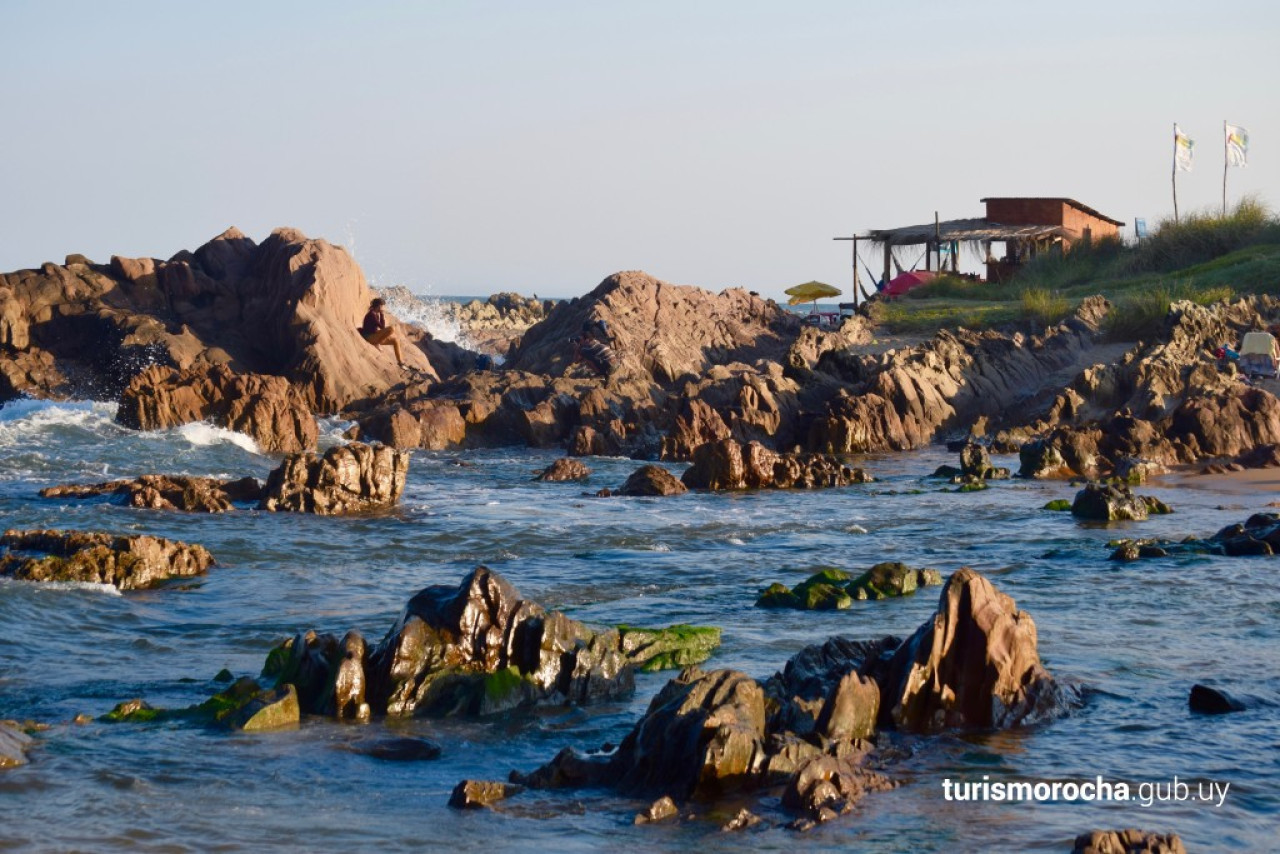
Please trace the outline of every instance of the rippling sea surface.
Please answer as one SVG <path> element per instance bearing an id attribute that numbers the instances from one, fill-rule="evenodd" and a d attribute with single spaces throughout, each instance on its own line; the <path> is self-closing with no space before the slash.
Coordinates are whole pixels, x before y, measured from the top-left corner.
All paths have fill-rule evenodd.
<path id="1" fill-rule="evenodd" d="M 1075 492 L 1067 483 L 1006 481 L 978 494 L 946 493 L 928 474 L 955 456 L 938 450 L 858 460 L 879 482 L 831 491 L 595 499 L 582 492 L 620 484 L 638 463 L 595 458 L 589 486 L 530 481 L 556 454 L 521 449 L 414 455 L 402 506 L 389 516 L 322 518 L 242 510 L 224 515 L 185 514 L 38 498 L 42 486 L 160 473 L 263 478 L 279 462 L 241 436 L 204 425 L 141 434 L 115 426 L 108 404 L 17 401 L 0 408 L 0 523 L 6 528 L 50 527 L 159 535 L 208 546 L 219 562 L 204 578 L 122 595 L 107 588 L 0 581 L 0 717 L 46 722 L 25 767 L 0 772 L 0 847 L 39 850 L 131 851 L 650 850 L 1070 850 L 1070 839 L 1087 829 L 1130 827 L 1180 833 L 1191 849 L 1274 849 L 1280 812 L 1280 573 L 1274 560 L 1185 556 L 1123 564 L 1107 562 L 1106 541 L 1119 536 L 1204 537 L 1280 498 L 1172 476 L 1141 489 L 1174 505 L 1175 515 L 1095 528 L 1038 508 Z M 510 769 L 532 770 L 568 744 L 590 749 L 622 738 L 672 672 L 640 675 L 632 701 L 580 708 L 553 707 L 477 720 L 398 720 L 359 725 L 312 719 L 293 732 L 231 733 L 181 724 L 70 724 L 76 714 L 103 715 L 119 701 L 141 696 L 155 706 L 182 707 L 209 697 L 217 671 L 256 676 L 271 646 L 307 628 L 381 639 L 411 595 L 428 584 L 454 584 L 479 563 L 497 569 L 525 596 L 593 625 L 694 623 L 723 626 L 723 646 L 704 667 L 732 667 L 765 679 L 802 647 L 837 633 L 863 638 L 911 633 L 936 608 L 936 587 L 899 601 L 861 602 L 839 613 L 754 609 L 758 591 L 775 580 L 794 584 L 825 564 L 856 571 L 889 559 L 944 570 L 975 566 L 1035 618 L 1044 663 L 1056 676 L 1085 686 L 1087 704 L 1067 719 L 1024 731 L 891 740 L 905 756 L 888 770 L 901 786 L 866 798 L 851 814 L 803 835 L 778 827 L 742 834 L 719 833 L 719 815 L 669 826 L 634 827 L 631 818 L 648 803 L 597 790 L 524 793 L 492 811 L 458 812 L 445 806 L 452 787 L 463 778 L 505 779 Z M 1131 784 L 1210 781 L 1231 785 L 1222 807 L 1196 803 L 1023 803 L 946 801 L 942 781 L 1083 781 L 1099 776 Z M 385 762 L 351 748 L 388 735 L 426 736 L 444 747 L 437 762 Z M 1206 718 L 1187 711 L 1188 691 L 1199 680 L 1223 686 L 1250 704 L 1245 713 Z M 776 798 L 762 805 L 766 818 L 780 819 Z M 330 424 L 327 444 L 335 443 L 343 425 Z"/>

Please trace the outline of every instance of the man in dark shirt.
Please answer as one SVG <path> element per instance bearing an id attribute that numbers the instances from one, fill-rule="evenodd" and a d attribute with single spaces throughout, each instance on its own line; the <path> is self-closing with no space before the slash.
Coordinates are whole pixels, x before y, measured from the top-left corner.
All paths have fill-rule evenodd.
<path id="1" fill-rule="evenodd" d="M 387 326 L 383 312 L 384 300 L 376 298 L 371 301 L 369 310 L 366 314 L 359 330 L 362 337 L 371 344 L 378 346 L 392 346 L 398 365 L 404 366 L 399 340 L 394 329 Z"/>

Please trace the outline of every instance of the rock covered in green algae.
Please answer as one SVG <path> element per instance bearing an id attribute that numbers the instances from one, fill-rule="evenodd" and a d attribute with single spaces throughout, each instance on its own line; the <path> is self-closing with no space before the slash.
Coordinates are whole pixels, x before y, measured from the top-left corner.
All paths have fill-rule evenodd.
<path id="1" fill-rule="evenodd" d="M 773 584 L 763 592 L 756 602 L 756 607 L 775 608 L 791 608 L 803 610 L 836 610 L 849 608 L 857 600 L 882 599 L 909 595 L 922 586 L 940 585 L 942 581 L 940 573 L 932 569 L 916 570 L 897 562 L 881 562 L 856 578 L 844 571 L 828 566 L 791 589 L 780 583 Z"/>
<path id="2" fill-rule="evenodd" d="M 681 668 L 706 661 L 721 642 L 721 628 L 677 624 L 665 628 L 651 629 L 623 625 L 617 626 L 622 651 L 628 660 L 639 669 L 646 672 Z"/>
<path id="3" fill-rule="evenodd" d="M 1056 499 L 1046 503 L 1041 509 L 1057 512 L 1070 512 L 1072 508 L 1072 502 L 1066 499 Z"/>
<path id="4" fill-rule="evenodd" d="M 296 725 L 300 722 L 300 711 L 296 692 L 290 684 L 277 689 L 265 689 L 251 678 L 243 677 L 234 682 L 225 690 L 214 695 L 202 703 L 181 709 L 165 709 L 153 707 L 142 699 L 134 699 L 120 703 L 100 719 L 106 723 L 145 723 L 176 720 L 208 725 L 219 725 L 238 730 L 251 731 L 271 730 Z"/>

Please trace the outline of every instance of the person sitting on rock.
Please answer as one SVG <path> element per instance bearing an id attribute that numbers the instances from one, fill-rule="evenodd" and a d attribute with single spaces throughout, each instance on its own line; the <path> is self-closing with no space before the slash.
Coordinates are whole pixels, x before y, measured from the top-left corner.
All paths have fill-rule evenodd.
<path id="1" fill-rule="evenodd" d="M 404 365 L 400 344 L 394 329 L 387 326 L 383 312 L 384 300 L 380 298 L 376 298 L 371 301 L 370 307 L 364 318 L 361 326 L 358 331 L 365 340 L 371 344 L 378 346 L 392 346 L 399 367 Z"/>
<path id="2" fill-rule="evenodd" d="M 583 325 L 581 336 L 572 340 L 575 344 L 573 363 L 581 361 L 585 363 L 600 377 L 608 379 L 616 369 L 617 359 L 612 349 L 597 337 L 597 325 L 589 321 Z"/>

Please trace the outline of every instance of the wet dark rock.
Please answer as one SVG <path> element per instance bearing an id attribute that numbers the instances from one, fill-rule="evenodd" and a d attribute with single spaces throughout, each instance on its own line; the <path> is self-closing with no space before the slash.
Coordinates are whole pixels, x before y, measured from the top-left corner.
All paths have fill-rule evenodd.
<path id="1" fill-rule="evenodd" d="M 233 502 L 257 502 L 261 497 L 263 485 L 255 478 L 249 477 L 233 480 L 177 475 L 144 475 L 132 480 L 119 480 L 95 484 L 65 485 L 45 488 L 40 491 L 40 497 L 82 499 L 107 496 L 115 498 L 128 506 L 153 509 L 167 509 L 191 512 L 224 512 L 234 509 Z"/>
<path id="2" fill-rule="evenodd" d="M 630 695 L 634 688 L 633 665 L 624 652 L 618 630 L 596 632 L 556 611 L 550 612 L 523 597 L 499 575 L 482 566 L 465 577 L 459 586 L 438 585 L 423 589 L 412 598 L 387 636 L 377 645 L 368 649 L 358 632 L 350 632 L 341 640 L 330 634 L 302 633 L 271 651 L 263 675 L 297 686 L 303 712 L 358 719 L 367 714 L 407 715 L 411 714 L 464 715 L 490 714 L 542 703 L 584 703 Z M 637 637 L 636 651 L 647 646 Z M 653 655 L 675 650 L 658 648 Z"/>
<path id="3" fill-rule="evenodd" d="M 1035 439 L 1023 445 L 1019 450 L 1020 468 L 1018 473 L 1019 477 L 1039 479 L 1066 478 L 1076 476 L 1078 473 L 1071 470 L 1058 447 L 1046 439 Z"/>
<path id="4" fill-rule="evenodd" d="M 337 515 L 369 512 L 391 508 L 397 503 L 404 489 L 409 463 L 409 453 L 390 448 L 353 443 L 330 448 L 321 458 L 311 453 L 290 455 L 269 475 L 259 507 L 264 510 L 314 513 L 320 515 Z"/>
<path id="5" fill-rule="evenodd" d="M 455 787 L 450 797 L 449 806 L 462 809 L 486 808 L 522 791 L 523 787 L 515 784 L 498 781 L 464 780 Z"/>
<path id="6" fill-rule="evenodd" d="M 733 832 L 750 829 L 758 826 L 762 823 L 763 819 L 744 807 L 739 810 L 730 820 L 721 825 L 720 832 Z"/>
<path id="7" fill-rule="evenodd" d="M 691 466 L 681 478 L 688 488 L 716 490 L 812 488 L 832 487 L 872 482 L 873 478 L 863 471 L 845 465 L 833 456 L 821 454 L 780 454 L 766 448 L 758 442 L 740 443 L 730 438 L 702 445 L 693 451 Z"/>
<path id="8" fill-rule="evenodd" d="M 917 630 L 894 654 L 881 681 L 881 721 L 912 732 L 934 732 L 948 728 L 1004 728 L 1052 719 L 1072 705 L 1076 698 L 1045 670 L 1039 658 L 1035 625 L 1030 616 L 1018 610 L 1012 598 L 1000 592 L 982 575 L 967 567 L 954 573 L 943 588 L 936 615 Z"/>
<path id="9" fill-rule="evenodd" d="M 297 693 L 294 686 L 287 684 L 278 688 L 259 692 L 231 715 L 226 716 L 224 722 L 233 729 L 245 731 L 264 731 L 295 727 L 300 723 L 300 711 Z"/>
<path id="10" fill-rule="evenodd" d="M 688 488 L 666 469 L 655 465 L 646 465 L 631 474 L 621 488 L 613 492 L 614 495 L 627 496 L 668 496 L 677 495 L 687 492 Z"/>
<path id="11" fill-rule="evenodd" d="M 1180 541 L 1164 540 L 1128 540 L 1117 542 L 1111 560 L 1134 560 L 1147 557 L 1163 557 L 1182 554 L 1207 554 L 1233 556 L 1270 556 L 1280 552 L 1280 513 L 1259 513 L 1251 516 L 1245 522 L 1226 526 L 1215 534 L 1203 539 L 1189 537 Z"/>
<path id="12" fill-rule="evenodd" d="M 1191 711 L 1207 714 L 1223 714 L 1246 710 L 1245 704 L 1224 691 L 1200 684 L 1192 685 L 1189 697 L 1189 707 Z"/>
<path id="13" fill-rule="evenodd" d="M 394 761 L 425 761 L 438 759 L 442 753 L 440 745 L 426 739 L 410 737 L 398 737 L 378 740 L 368 744 L 360 744 L 353 748 L 355 752 L 381 760 Z"/>
<path id="14" fill-rule="evenodd" d="M 0 769 L 14 767 L 27 764 L 28 760 L 26 754 L 32 743 L 32 739 L 16 725 L 7 721 L 0 721 Z"/>
<path id="15" fill-rule="evenodd" d="M 1106 831 L 1097 830 L 1082 834 L 1075 839 L 1072 854 L 1186 854 L 1186 848 L 1177 833 L 1162 834 L 1134 829 Z"/>
<path id="16" fill-rule="evenodd" d="M 591 474 L 591 469 L 579 460 L 570 458 L 562 458 L 556 460 L 538 475 L 534 480 L 554 482 L 586 480 Z"/>
<path id="17" fill-rule="evenodd" d="M 203 574 L 215 561 L 204 547 L 142 535 L 120 536 L 96 532 L 69 532 L 53 530 L 10 531 L 0 537 L 0 545 L 7 550 L 0 558 L 0 574 L 23 580 L 77 582 L 111 584 L 121 590 L 141 589 L 171 579 Z"/>
<path id="18" fill-rule="evenodd" d="M 1136 521 L 1147 520 L 1149 513 L 1148 503 L 1141 497 L 1134 495 L 1127 486 L 1091 483 L 1085 486 L 1076 496 L 1072 506 L 1072 514 L 1080 519 L 1099 521 Z"/>
<path id="19" fill-rule="evenodd" d="M 854 599 L 881 599 L 898 597 L 914 593 L 919 587 L 941 585 L 942 581 L 941 574 L 935 569 L 913 569 L 899 562 L 882 562 L 873 566 L 865 573 L 849 583 L 847 590 Z"/>
<path id="20" fill-rule="evenodd" d="M 1006 479 L 1010 477 L 1009 469 L 994 467 L 991 462 L 989 451 L 985 446 L 970 442 L 963 447 L 960 452 L 960 474 L 962 478 L 981 480 Z"/>
<path id="21" fill-rule="evenodd" d="M 812 759 L 799 769 L 784 789 L 782 800 L 784 806 L 812 821 L 819 823 L 830 820 L 850 811 L 868 792 L 892 790 L 894 784 L 883 775 L 840 757 L 824 755 Z"/>

